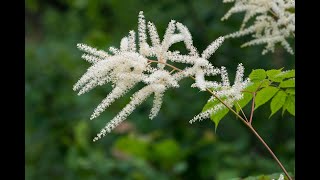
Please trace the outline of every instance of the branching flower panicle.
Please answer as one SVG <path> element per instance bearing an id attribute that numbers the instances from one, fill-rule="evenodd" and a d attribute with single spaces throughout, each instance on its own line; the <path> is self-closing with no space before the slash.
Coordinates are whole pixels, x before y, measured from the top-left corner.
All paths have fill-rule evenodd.
<path id="1" fill-rule="evenodd" d="M 294 11 L 295 7 L 295 4 L 293 0 L 225 0 L 222 2 L 227 3 L 234 2 L 234 6 L 223 16 L 221 20 L 226 20 L 233 14 L 241 12 L 245 12 L 245 14 L 240 30 L 236 32 L 230 34 L 225 37 L 228 38 L 235 38 L 247 35 L 252 34 L 253 40 L 245 43 L 241 46 L 243 47 L 262 44 L 266 44 L 262 54 L 265 54 L 270 51 L 274 52 L 275 44 L 279 43 L 286 49 L 289 54 L 294 54 L 293 50 L 289 44 L 287 39 L 295 35 L 295 15 Z M 247 23 L 254 17 L 256 17 L 253 23 L 246 27 Z"/>
<path id="2" fill-rule="evenodd" d="M 108 52 L 96 49 L 84 44 L 78 44 L 78 48 L 86 53 L 81 57 L 92 64 L 84 74 L 73 87 L 74 91 L 79 91 L 78 95 L 85 93 L 96 87 L 109 83 L 112 85 L 113 89 L 101 103 L 95 109 L 90 119 L 96 118 L 105 110 L 117 99 L 123 96 L 138 83 L 144 83 L 144 87 L 132 95 L 131 100 L 111 121 L 109 121 L 93 140 L 95 141 L 109 133 L 124 120 L 142 103 L 154 93 L 153 105 L 149 115 L 150 120 L 156 117 L 160 110 L 163 102 L 163 97 L 166 91 L 170 88 L 175 88 L 179 87 L 179 81 L 190 76 L 194 78 L 196 82 L 191 86 L 198 88 L 201 92 L 209 88 L 214 89 L 218 96 L 226 99 L 227 104 L 232 105 L 234 101 L 241 99 L 242 95 L 241 91 L 249 83 L 249 79 L 243 80 L 243 65 L 239 64 L 234 84 L 231 87 L 225 67 L 219 68 L 213 66 L 208 59 L 218 48 L 224 42 L 224 37 L 220 37 L 214 41 L 203 51 L 201 55 L 193 45 L 192 37 L 187 27 L 180 23 L 172 19 L 169 23 L 162 41 L 161 41 L 155 25 L 151 22 L 146 23 L 142 10 L 138 16 L 138 35 L 133 30 L 129 31 L 129 35 L 121 39 L 119 48 L 114 47 L 110 47 Z M 183 42 L 188 51 L 186 55 L 178 51 L 170 51 L 169 49 L 174 43 Z M 223 82 L 209 81 L 204 78 L 207 76 L 215 76 L 220 74 Z M 185 64 L 185 69 L 179 69 L 168 62 L 176 62 Z M 198 119 L 202 119 L 209 116 L 200 114 L 199 118 L 195 118 L 191 121 Z M 222 104 L 218 104 L 215 110 L 223 108 Z M 150 38 L 150 44 L 146 41 Z M 212 114 L 211 110 L 206 114 Z M 167 70 L 167 67 L 173 69 Z"/>

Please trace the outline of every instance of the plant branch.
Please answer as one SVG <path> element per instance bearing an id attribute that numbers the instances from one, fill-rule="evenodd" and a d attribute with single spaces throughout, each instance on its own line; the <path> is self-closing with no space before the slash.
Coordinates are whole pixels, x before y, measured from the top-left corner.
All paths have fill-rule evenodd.
<path id="1" fill-rule="evenodd" d="M 207 87 L 206 91 L 207 91 L 217 99 L 225 106 L 243 122 L 255 135 L 259 140 L 262 143 L 272 156 L 283 171 L 285 173 L 289 180 L 293 180 L 292 179 L 282 164 L 277 157 L 273 152 L 262 138 L 257 132 L 251 124 L 253 114 L 253 110 L 252 109 L 251 114 L 249 122 L 241 116 L 233 109 L 228 105 L 220 98 L 213 92 L 209 89 Z M 177 71 L 184 71 L 172 65 L 167 63 L 154 60 L 148 60 L 148 62 L 153 63 L 160 63 L 172 68 L 173 69 Z M 254 95 L 253 100 L 253 104 L 252 108 L 254 109 L 254 100 L 256 91 L 252 94 Z M 192 76 L 189 77 L 194 80 L 196 79 Z M 261 86 L 260 84 L 259 88 Z"/>

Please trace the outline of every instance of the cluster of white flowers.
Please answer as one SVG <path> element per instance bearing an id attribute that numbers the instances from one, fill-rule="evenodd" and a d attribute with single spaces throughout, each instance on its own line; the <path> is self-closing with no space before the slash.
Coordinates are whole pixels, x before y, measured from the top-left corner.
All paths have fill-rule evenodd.
<path id="1" fill-rule="evenodd" d="M 157 115 L 162 105 L 162 99 L 166 90 L 170 88 L 175 88 L 180 87 L 178 83 L 181 79 L 186 78 L 191 76 L 195 78 L 195 82 L 192 86 L 204 91 L 210 88 L 220 97 L 226 97 L 226 103 L 230 105 L 235 101 L 241 99 L 242 95 L 241 91 L 248 85 L 249 79 L 243 80 L 244 67 L 239 63 L 234 85 L 230 86 L 228 76 L 225 67 L 217 68 L 212 65 L 208 60 L 213 53 L 217 50 L 224 40 L 223 36 L 214 41 L 199 55 L 198 51 L 193 45 L 192 37 L 187 27 L 180 23 L 173 20 L 169 23 L 162 41 L 161 42 L 155 26 L 152 22 L 146 23 L 142 10 L 138 17 L 138 49 L 136 43 L 136 35 L 134 31 L 130 31 L 128 36 L 122 38 L 119 49 L 114 47 L 109 47 L 109 53 L 102 50 L 98 50 L 87 45 L 83 44 L 77 44 L 78 48 L 86 53 L 81 57 L 91 63 L 92 65 L 73 87 L 74 91 L 79 91 L 78 96 L 89 91 L 99 85 L 103 85 L 111 82 L 113 89 L 101 103 L 95 109 L 90 119 L 96 118 L 105 110 L 117 99 L 124 95 L 138 83 L 145 83 L 144 87 L 132 95 L 131 100 L 100 132 L 93 140 L 95 141 L 109 133 L 132 113 L 134 109 L 154 93 L 153 106 L 148 118 L 152 119 Z M 188 52 L 187 54 L 182 54 L 178 51 L 170 51 L 169 48 L 177 42 L 183 42 Z M 206 80 L 204 76 L 213 76 L 221 74 L 222 82 L 210 81 Z M 184 69 L 179 69 L 169 65 L 168 61 L 182 63 L 186 65 Z M 147 29 L 150 38 L 151 44 L 147 43 Z M 211 111 L 206 113 L 211 115 L 215 111 Z M 200 114 L 201 118 L 208 117 Z M 222 104 L 216 106 L 221 109 Z M 193 118 L 193 122 L 200 118 Z M 158 60 L 150 60 L 155 58 Z M 151 65 L 158 64 L 155 66 Z"/>
<path id="2" fill-rule="evenodd" d="M 274 53 L 274 48 L 276 43 L 280 43 L 290 54 L 295 54 L 286 39 L 293 36 L 294 38 L 295 30 L 295 13 L 291 10 L 295 9 L 295 2 L 292 0 L 223 0 L 224 3 L 234 2 L 234 6 L 222 17 L 222 21 L 228 19 L 232 14 L 241 12 L 245 12 L 245 14 L 240 30 L 224 37 L 227 38 L 234 38 L 250 34 L 252 34 L 253 40 L 243 44 L 242 47 L 262 44 L 266 44 L 265 48 L 262 52 L 263 55 L 270 51 Z M 254 21 L 250 26 L 246 27 L 249 20 L 254 17 L 256 17 Z"/>
<path id="3" fill-rule="evenodd" d="M 231 107 L 234 105 L 234 102 L 241 100 L 243 97 L 242 91 L 244 87 L 245 87 L 250 83 L 249 78 L 248 78 L 244 80 L 243 79 L 244 68 L 242 64 L 239 64 L 237 70 L 234 84 L 231 86 L 229 81 L 228 74 L 225 67 L 221 67 L 221 71 L 220 72 L 222 81 L 221 83 L 213 82 L 211 86 L 211 88 L 215 91 L 215 95 L 221 99 L 223 99 L 225 104 Z M 226 106 L 221 103 L 219 103 L 211 108 L 197 115 L 191 120 L 188 122 L 192 123 L 198 120 L 208 119 L 211 115 L 221 110 L 226 108 Z M 217 98 L 215 96 L 211 96 L 211 98 L 207 101 L 213 101 Z"/>

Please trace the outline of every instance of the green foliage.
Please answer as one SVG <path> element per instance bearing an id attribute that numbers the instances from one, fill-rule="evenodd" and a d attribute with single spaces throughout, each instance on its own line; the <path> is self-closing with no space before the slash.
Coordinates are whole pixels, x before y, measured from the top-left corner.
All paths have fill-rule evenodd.
<path id="1" fill-rule="evenodd" d="M 251 93 L 244 92 L 243 94 L 243 98 L 237 102 L 235 106 L 237 114 L 238 112 L 239 114 L 239 111 L 251 101 L 253 97 Z"/>
<path id="2" fill-rule="evenodd" d="M 267 73 L 268 79 L 274 82 L 280 82 L 284 79 L 280 76 L 278 75 L 280 74 L 282 69 L 271 69 L 273 70 L 269 70 L 265 73 Z"/>
<path id="3" fill-rule="evenodd" d="M 288 88 L 284 91 L 287 93 L 291 95 L 295 95 L 295 88 Z"/>
<path id="4" fill-rule="evenodd" d="M 218 110 L 212 114 L 210 118 L 215 124 L 215 130 L 216 130 L 220 121 L 229 111 L 230 110 L 224 107 L 223 108 Z M 219 100 L 215 99 L 211 101 L 207 101 L 209 102 L 203 107 L 202 112 L 206 111 L 206 110 L 214 108 L 217 105 L 222 103 Z"/>
<path id="5" fill-rule="evenodd" d="M 219 110 L 210 116 L 211 120 L 215 123 L 215 130 L 216 130 L 220 121 L 229 111 L 229 109 L 225 108 L 221 108 L 223 109 Z"/>
<path id="6" fill-rule="evenodd" d="M 257 69 L 253 70 L 249 76 L 250 80 L 253 81 L 260 81 L 265 79 L 266 77 L 266 73 L 264 69 Z"/>
<path id="7" fill-rule="evenodd" d="M 255 98 L 255 109 L 256 109 L 260 106 L 264 104 L 268 101 L 277 93 L 279 89 L 275 87 L 269 86 L 267 87 L 265 87 L 258 91 Z"/>
<path id="8" fill-rule="evenodd" d="M 279 86 L 279 87 L 284 88 L 293 87 L 294 89 L 295 85 L 295 79 L 290 79 L 288 80 L 282 81 Z"/>
<path id="9" fill-rule="evenodd" d="M 286 109 L 290 114 L 293 114 L 291 115 L 295 116 L 295 95 L 288 95 L 286 99 L 284 106 L 283 104 L 283 108 L 282 115 Z"/>
<path id="10" fill-rule="evenodd" d="M 287 110 L 291 115 L 295 115 L 294 105 L 295 85 L 295 70 L 282 71 L 282 69 L 274 69 L 266 71 L 258 70 L 253 70 L 249 76 L 250 77 L 265 77 L 265 79 L 255 78 L 250 80 L 254 83 L 245 89 L 244 98 L 238 102 L 241 107 L 242 108 L 248 104 L 252 100 L 253 96 L 246 92 L 256 93 L 255 102 L 255 109 L 259 108 L 262 105 L 266 103 L 271 100 L 270 106 L 271 112 L 270 117 L 276 113 L 276 112 L 282 108 L 282 114 Z M 237 113 L 241 109 L 236 106 Z"/>
<path id="11" fill-rule="evenodd" d="M 290 70 L 280 73 L 282 74 L 277 75 L 283 79 L 288 78 L 294 78 L 295 76 L 295 70 L 293 69 L 294 70 Z"/>
<path id="12" fill-rule="evenodd" d="M 295 116 L 295 108 L 294 101 L 295 87 L 294 70 L 284 71 L 283 73 L 282 69 L 274 69 L 266 71 L 262 69 L 255 69 L 250 73 L 249 77 L 252 82 L 248 87 L 246 87 L 243 93 L 243 98 L 237 102 L 233 106 L 235 107 L 237 114 L 243 108 L 247 105 L 253 100 L 253 94 L 255 94 L 254 104 L 255 104 L 254 110 L 258 109 L 262 105 L 266 104 L 267 102 L 271 101 L 270 105 L 271 113 L 269 117 L 273 115 L 282 108 L 282 114 L 287 110 L 291 115 Z M 230 109 L 225 108 L 213 113 L 210 118 L 215 124 L 215 129 L 217 129 L 219 123 L 228 113 Z M 219 100 L 215 99 L 212 101 L 208 101 L 203 108 L 202 112 L 213 108 L 217 105 L 222 103 Z"/>
<path id="13" fill-rule="evenodd" d="M 265 80 L 260 80 L 262 81 L 257 81 L 252 83 L 247 87 L 246 87 L 244 92 L 243 93 L 243 97 L 244 95 L 243 99 L 242 99 L 237 102 L 236 103 L 235 108 L 236 106 L 236 112 L 239 113 L 241 107 L 242 108 L 243 108 L 252 100 L 253 96 L 251 92 L 253 92 L 257 91 L 258 88 L 264 84 L 260 82 L 265 82 L 263 81 Z"/>
<path id="14" fill-rule="evenodd" d="M 213 100 L 209 101 L 208 101 L 203 108 L 202 111 L 203 112 L 207 110 L 212 108 L 217 105 L 220 104 L 220 101 L 216 99 Z"/>
<path id="15" fill-rule="evenodd" d="M 287 93 L 286 93 L 282 90 L 278 91 L 277 93 L 272 100 L 270 105 L 271 109 L 271 113 L 270 117 L 283 107 L 284 103 L 285 104 L 287 96 Z"/>

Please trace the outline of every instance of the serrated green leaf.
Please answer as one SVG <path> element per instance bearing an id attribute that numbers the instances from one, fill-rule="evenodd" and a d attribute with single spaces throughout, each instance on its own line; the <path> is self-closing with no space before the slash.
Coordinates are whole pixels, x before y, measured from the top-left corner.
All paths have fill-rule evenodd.
<path id="1" fill-rule="evenodd" d="M 275 87 L 269 86 L 270 87 L 266 87 L 257 92 L 255 100 L 255 109 L 256 109 L 260 106 L 264 104 L 268 101 L 277 93 L 279 89 Z"/>
<path id="2" fill-rule="evenodd" d="M 286 110 L 291 114 L 294 116 L 295 116 L 295 95 L 290 95 L 288 96 L 287 97 L 285 103 L 283 106 L 283 108 L 282 115 L 285 111 Z"/>
<path id="3" fill-rule="evenodd" d="M 292 95 L 295 95 L 295 88 L 287 88 L 285 92 Z"/>
<path id="4" fill-rule="evenodd" d="M 229 111 L 229 109 L 228 109 L 224 107 L 224 108 L 212 114 L 210 118 L 211 118 L 211 119 L 215 124 L 215 130 L 217 129 L 218 125 L 221 120 Z"/>
<path id="5" fill-rule="evenodd" d="M 291 87 L 295 87 L 295 79 L 290 79 L 288 80 L 282 81 L 279 86 L 279 87 L 286 88 Z"/>
<path id="6" fill-rule="evenodd" d="M 285 71 L 281 73 L 278 75 L 276 76 L 283 78 L 284 79 L 288 78 L 292 78 L 295 77 L 295 70 L 294 69 L 292 70 Z"/>
<path id="7" fill-rule="evenodd" d="M 277 70 L 274 69 L 266 71 L 266 73 L 268 77 L 268 79 L 270 79 L 272 81 L 276 82 L 280 82 L 284 79 L 282 77 L 278 76 L 281 72 L 282 68 Z"/>
<path id="8" fill-rule="evenodd" d="M 255 81 L 260 81 L 266 78 L 266 74 L 265 70 L 261 69 L 255 69 L 254 71 L 253 69 L 249 76 L 250 80 L 254 82 Z"/>
<path id="9" fill-rule="evenodd" d="M 281 108 L 284 104 L 286 100 L 287 95 L 284 91 L 280 90 L 281 91 L 278 91 L 276 95 L 272 98 L 272 100 L 270 104 L 271 112 L 271 116 L 270 114 L 269 118 L 279 110 L 281 109 Z"/>

